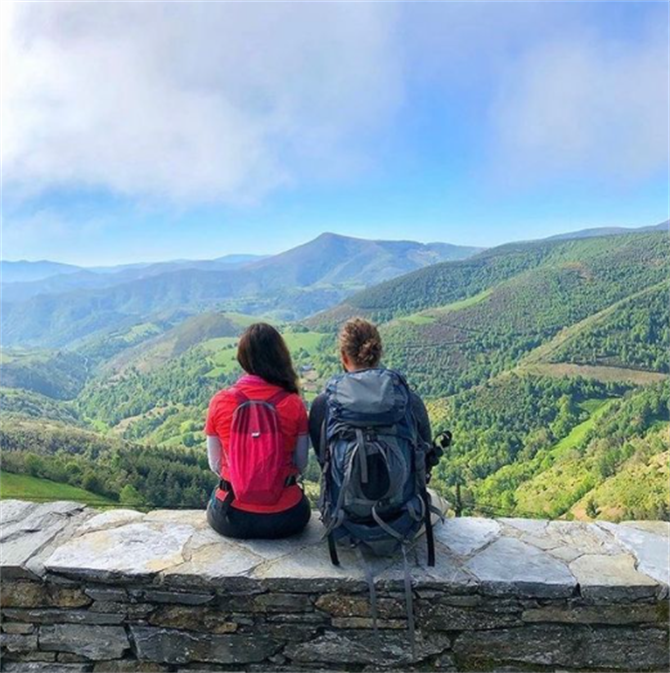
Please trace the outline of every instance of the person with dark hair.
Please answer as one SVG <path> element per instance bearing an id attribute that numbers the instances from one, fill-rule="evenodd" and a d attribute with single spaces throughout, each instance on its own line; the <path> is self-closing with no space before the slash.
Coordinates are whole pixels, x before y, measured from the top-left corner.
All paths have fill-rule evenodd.
<path id="1" fill-rule="evenodd" d="M 307 412 L 299 393 L 298 379 L 286 344 L 277 330 L 269 324 L 259 323 L 250 326 L 239 339 L 237 359 L 245 374 L 231 387 L 216 394 L 210 402 L 205 429 L 210 467 L 221 480 L 214 490 L 207 509 L 207 519 L 212 528 L 224 536 L 245 539 L 274 539 L 290 536 L 303 530 L 310 520 L 310 505 L 297 479 L 307 465 L 309 441 Z"/>

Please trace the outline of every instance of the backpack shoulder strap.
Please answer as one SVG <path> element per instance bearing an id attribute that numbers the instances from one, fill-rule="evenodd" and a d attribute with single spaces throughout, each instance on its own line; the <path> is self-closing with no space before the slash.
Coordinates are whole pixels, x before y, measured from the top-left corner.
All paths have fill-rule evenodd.
<path id="1" fill-rule="evenodd" d="M 265 401 L 266 403 L 272 405 L 270 406 L 276 407 L 285 399 L 293 393 L 284 390 L 280 390 Z"/>
<path id="2" fill-rule="evenodd" d="M 237 387 L 232 387 L 230 390 L 236 400 L 237 406 L 241 406 L 249 401 L 249 397 L 245 394 Z"/>

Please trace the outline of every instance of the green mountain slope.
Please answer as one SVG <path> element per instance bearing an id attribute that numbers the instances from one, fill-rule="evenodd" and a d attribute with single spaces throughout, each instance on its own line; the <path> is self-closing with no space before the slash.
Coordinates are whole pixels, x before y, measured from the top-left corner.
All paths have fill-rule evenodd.
<path id="1" fill-rule="evenodd" d="M 614 280 L 618 269 L 646 268 L 653 274 L 654 268 L 660 266 L 667 268 L 670 240 L 663 232 L 577 240 L 536 242 L 508 244 L 486 251 L 464 261 L 446 262 L 428 267 L 362 291 L 347 299 L 343 304 L 310 319 L 309 324 L 314 327 L 328 328 L 352 315 L 363 315 L 380 322 L 385 322 L 395 317 L 410 315 L 427 309 L 446 306 L 476 295 L 524 272 L 540 267 L 547 269 L 570 268 L 582 273 L 587 280 L 591 268 L 602 276 Z M 658 282 L 664 279 L 661 268 L 656 275 Z"/>
<path id="2" fill-rule="evenodd" d="M 34 351 L 23 349 L 5 349 L 0 352 L 0 379 L 4 387 L 28 390 L 56 399 L 72 399 L 80 392 L 89 374 L 89 364 L 86 358 L 77 353 L 62 351 Z"/>
<path id="3" fill-rule="evenodd" d="M 647 234 L 509 246 L 486 252 L 464 262 L 440 264 L 405 276 L 406 284 L 395 280 L 354 296 L 338 309 L 313 317 L 307 324 L 332 329 L 336 321 L 362 307 L 362 313 L 382 322 L 388 364 L 407 372 L 421 393 L 435 396 L 455 393 L 514 367 L 525 355 L 550 340 L 567 326 L 577 323 L 634 294 L 663 283 L 670 269 L 670 246 L 666 235 Z M 650 335 L 651 348 L 658 356 L 663 345 L 655 333 Z M 637 317 L 650 314 L 651 306 L 638 308 Z M 665 333 L 657 319 L 653 318 L 660 334 Z M 650 364 L 657 366 L 659 356 Z"/>
<path id="4" fill-rule="evenodd" d="M 77 410 L 72 402 L 55 399 L 27 390 L 0 387 L 0 410 L 2 422 L 11 424 L 14 417 L 59 421 L 73 425 L 80 425 L 80 419 Z"/>
<path id="5" fill-rule="evenodd" d="M 611 519 L 634 515 L 641 518 L 668 517 L 666 471 L 658 464 L 668 447 L 659 434 L 670 429 L 670 385 L 666 383 L 629 390 L 619 384 L 606 384 L 578 379 L 553 379 L 533 376 L 505 375 L 491 382 L 432 405 L 432 417 L 439 427 L 451 428 L 456 438 L 448 459 L 439 465 L 433 482 L 454 501 L 457 483 L 461 485 L 461 498 L 466 511 L 492 515 L 590 518 L 598 514 L 586 505 L 593 499 L 602 515 Z M 649 478 L 644 498 L 640 497 L 639 488 L 632 488 L 631 474 L 646 472 Z"/>

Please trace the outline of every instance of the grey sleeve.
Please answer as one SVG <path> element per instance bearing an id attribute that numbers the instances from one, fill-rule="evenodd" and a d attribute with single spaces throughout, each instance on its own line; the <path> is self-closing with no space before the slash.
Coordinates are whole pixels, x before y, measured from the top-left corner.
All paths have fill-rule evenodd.
<path id="1" fill-rule="evenodd" d="M 299 435 L 296 442 L 293 461 L 296 468 L 302 473 L 306 468 L 308 461 L 309 439 L 307 435 Z"/>
<path id="2" fill-rule="evenodd" d="M 322 393 L 314 399 L 310 407 L 309 422 L 309 432 L 312 444 L 314 448 L 317 459 L 320 463 L 321 439 L 321 433 L 322 425 L 325 419 L 326 409 L 326 396 Z"/>
<path id="3" fill-rule="evenodd" d="M 427 444 L 432 446 L 432 439 L 433 441 L 431 426 L 428 414 L 424 403 L 420 397 L 416 393 L 412 392 L 411 397 L 412 410 L 418 426 L 419 435 Z"/>

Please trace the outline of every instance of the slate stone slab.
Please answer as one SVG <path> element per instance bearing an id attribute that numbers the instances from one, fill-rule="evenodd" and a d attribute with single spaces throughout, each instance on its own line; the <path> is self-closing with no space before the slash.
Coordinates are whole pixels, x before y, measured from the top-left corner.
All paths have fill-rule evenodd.
<path id="1" fill-rule="evenodd" d="M 579 583 L 581 595 L 587 598 L 603 602 L 608 601 L 618 602 L 640 598 L 653 597 L 657 592 L 657 583 L 649 577 L 638 572 L 635 568 L 635 562 L 633 557 L 627 554 L 620 554 L 616 556 L 602 555 L 584 555 L 573 561 L 569 566 L 571 571 Z"/>
<path id="2" fill-rule="evenodd" d="M 436 526 L 434 531 L 435 537 L 450 553 L 460 556 L 469 556 L 486 545 L 492 542 L 500 536 L 501 532 L 500 524 L 494 520 L 469 517 L 447 519 L 440 525 Z"/>
<path id="3" fill-rule="evenodd" d="M 238 626 L 235 622 L 227 613 L 211 609 L 194 608 L 189 606 L 165 605 L 154 612 L 148 619 L 150 625 L 178 629 L 184 629 L 209 633 L 232 633 L 237 631 Z"/>
<path id="4" fill-rule="evenodd" d="M 87 586 L 84 591 L 87 596 L 96 601 L 107 602 L 124 602 L 128 600 L 128 594 L 125 588 L 98 586 Z"/>
<path id="5" fill-rule="evenodd" d="M 174 591 L 149 589 L 147 590 L 142 590 L 137 593 L 133 592 L 135 596 L 144 600 L 154 603 L 176 604 L 196 606 L 208 604 L 214 600 L 214 594 L 206 593 L 190 593 Z"/>
<path id="6" fill-rule="evenodd" d="M 118 661 L 100 662 L 95 664 L 91 673 L 161 673 L 175 670 L 165 665 L 159 664 L 154 664 L 147 662 L 141 662 L 130 660 L 116 660 Z M 191 669 L 191 672 L 198 669 Z"/>
<path id="7" fill-rule="evenodd" d="M 317 546 L 310 546 L 291 554 L 264 563 L 255 568 L 251 577 L 272 590 L 299 591 L 321 591 L 340 588 L 361 589 L 366 586 L 364 568 L 357 555 L 346 549 L 342 549 L 340 555 L 341 566 L 337 567 L 332 564 L 325 544 Z M 381 560 L 374 569 L 378 572 L 387 567 L 393 561 Z"/>
<path id="8" fill-rule="evenodd" d="M 201 531 L 196 533 L 188 548 L 184 550 L 184 557 L 181 563 L 173 564 L 165 569 L 162 574 L 163 581 L 167 585 L 195 590 L 199 587 L 220 586 L 222 581 L 231 578 L 248 575 L 255 567 L 262 563 L 263 559 L 228 539 L 222 538 L 212 531 Z"/>
<path id="9" fill-rule="evenodd" d="M 38 641 L 36 634 L 22 634 L 0 633 L 0 646 L 8 652 L 13 653 L 31 652 L 36 650 Z"/>
<path id="10" fill-rule="evenodd" d="M 50 651 L 70 652 L 94 660 L 121 658 L 129 648 L 130 644 L 124 628 L 119 626 L 106 626 L 71 624 L 58 624 L 49 626 L 41 626 L 39 630 L 39 646 L 41 650 Z"/>
<path id="11" fill-rule="evenodd" d="M 86 664 L 61 664 L 54 662 L 45 663 L 39 662 L 11 662 L 3 662 L 3 666 L 2 670 L 7 673 L 87 673 L 90 667 Z"/>
<path id="12" fill-rule="evenodd" d="M 91 598 L 80 589 L 75 587 L 63 587 L 41 582 L 21 581 L 5 581 L 0 585 L 0 606 L 4 608 L 10 607 L 25 608 L 50 607 L 76 608 L 86 606 L 91 603 Z"/>
<path id="13" fill-rule="evenodd" d="M 40 579 L 44 570 L 39 553 L 57 540 L 58 536 L 66 530 L 73 519 L 84 512 L 84 506 L 78 503 L 64 502 L 45 503 L 27 507 L 12 504 L 16 501 L 9 501 L 4 510 L 7 516 L 0 528 L 0 570 L 5 579 L 25 578 L 30 579 Z"/>
<path id="14" fill-rule="evenodd" d="M 303 532 L 297 535 L 281 540 L 236 540 L 236 544 L 266 561 L 276 559 L 289 554 L 293 554 L 304 547 L 315 546 L 323 547 L 326 543 L 322 540 L 323 532 L 323 527 L 317 514 L 313 513 L 309 523 Z"/>
<path id="15" fill-rule="evenodd" d="M 134 510 L 122 509 L 112 509 L 93 516 L 80 526 L 77 531 L 77 535 L 79 535 L 95 531 L 108 529 L 129 523 L 141 521 L 144 517 L 143 514 Z"/>
<path id="16" fill-rule="evenodd" d="M 572 595 L 576 588 L 577 583 L 565 564 L 546 553 L 517 539 L 504 537 L 499 539 L 473 557 L 465 563 L 465 568 L 479 580 L 487 593 L 498 594 L 516 594 L 543 597 L 559 597 Z"/>
<path id="17" fill-rule="evenodd" d="M 31 624 L 24 623 L 18 622 L 13 622 L 3 621 L 2 626 L 2 632 L 9 634 L 20 635 L 27 635 L 32 633 L 35 631 L 35 627 Z"/>
<path id="18" fill-rule="evenodd" d="M 618 625 L 633 624 L 663 624 L 668 622 L 667 604 L 641 603 L 632 604 L 585 606 L 562 606 L 550 605 L 524 610 L 522 616 L 524 622 L 533 623 L 557 623 Z"/>
<path id="19" fill-rule="evenodd" d="M 407 554 L 407 561 L 413 584 L 428 587 L 439 587 L 445 591 L 453 593 L 467 593 L 476 590 L 477 580 L 463 568 L 463 562 L 461 558 L 453 555 L 451 551 L 438 541 L 435 545 L 436 553 L 435 563 L 432 567 L 428 565 L 426 537 L 422 536 L 414 542 Z M 402 555 L 399 551 L 392 559 L 379 559 L 382 570 L 375 570 L 375 581 L 379 587 L 388 590 L 404 591 L 405 563 Z M 357 563 L 363 567 L 360 559 Z"/>
<path id="20" fill-rule="evenodd" d="M 263 661 L 277 652 L 282 645 L 261 633 L 252 635 L 216 635 L 149 627 L 130 627 L 138 659 L 173 664 L 185 664 L 191 662 L 207 662 L 225 664 L 241 664 Z"/>
<path id="21" fill-rule="evenodd" d="M 315 607 L 337 618 L 368 617 L 372 616 L 369 594 L 352 594 L 331 593 L 322 595 L 316 600 Z M 377 600 L 377 608 L 379 617 L 384 619 L 395 618 L 404 618 L 406 614 L 406 608 L 403 600 L 382 597 Z"/>
<path id="22" fill-rule="evenodd" d="M 2 612 L 9 619 L 37 624 L 71 623 L 78 624 L 90 624 L 111 625 L 123 623 L 124 615 L 120 614 L 97 612 L 90 610 L 39 609 L 7 609 Z"/>
<path id="23" fill-rule="evenodd" d="M 670 544 L 667 535 L 667 526 L 661 525 L 665 522 L 653 522 L 661 526 L 653 526 L 654 529 L 660 529 L 666 532 L 663 536 L 650 531 L 651 526 L 645 526 L 643 522 L 631 523 L 617 526 L 607 522 L 603 522 L 599 525 L 612 533 L 621 544 L 634 555 L 637 561 L 637 567 L 638 571 L 645 574 L 666 586 L 670 584 Z"/>
<path id="24" fill-rule="evenodd" d="M 117 660 L 115 661 L 98 662 L 93 666 L 92 673 L 162 673 L 172 670 L 166 665 L 134 660 Z"/>
<path id="25" fill-rule="evenodd" d="M 411 648 L 407 633 L 388 631 L 380 633 L 380 649 L 377 648 L 373 633 L 354 630 L 326 633 L 308 642 L 289 645 L 283 653 L 293 662 L 303 664 L 372 664 L 378 666 L 387 666 L 391 665 L 402 666 L 412 663 Z M 419 661 L 447 650 L 450 645 L 450 638 L 445 634 L 431 634 L 429 638 L 418 632 L 416 641 L 417 657 Z"/>
<path id="26" fill-rule="evenodd" d="M 38 506 L 36 503 L 18 500 L 2 500 L 0 503 L 0 535 L 2 535 L 2 529 L 9 523 L 18 519 L 26 517 L 29 512 Z"/>
<path id="27" fill-rule="evenodd" d="M 183 549 L 194 532 L 192 527 L 184 525 L 152 524 L 142 522 L 123 525 L 109 529 L 93 531 L 76 537 L 61 545 L 45 563 L 47 569 L 53 572 L 86 579 L 113 580 L 117 581 L 147 579 L 161 571 L 184 562 Z"/>
<path id="28" fill-rule="evenodd" d="M 620 526 L 626 527 L 630 527 L 663 537 L 670 538 L 670 521 L 626 521 L 620 523 Z"/>
<path id="29" fill-rule="evenodd" d="M 71 516 L 84 510 L 85 506 L 79 503 L 64 501 L 60 501 L 38 504 L 29 503 L 32 506 L 26 507 L 25 503 L 17 504 L 21 501 L 7 501 L 2 511 L 8 513 L 7 519 L 2 519 L 0 527 L 0 541 L 6 541 L 12 539 L 18 535 L 33 532 L 43 528 L 54 521 Z"/>
<path id="30" fill-rule="evenodd" d="M 512 665 L 514 671 L 519 664 L 541 666 L 591 669 L 598 668 L 632 670 L 668 670 L 667 632 L 660 629 L 650 628 L 630 628 L 544 625 L 494 631 L 468 632 L 458 636 L 452 648 L 460 665 L 477 670 L 495 665 L 498 671 L 501 665 Z"/>
<path id="31" fill-rule="evenodd" d="M 476 608 L 458 607 L 440 603 L 441 602 L 420 602 L 417 608 L 417 620 L 424 630 L 446 631 L 467 630 L 487 630 L 515 626 L 523 624 L 520 607 L 516 612 L 504 610 L 498 611 L 488 611 Z"/>

